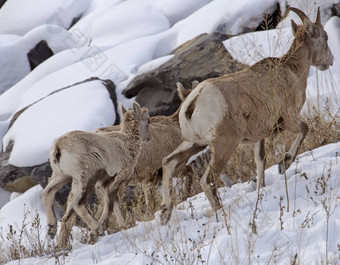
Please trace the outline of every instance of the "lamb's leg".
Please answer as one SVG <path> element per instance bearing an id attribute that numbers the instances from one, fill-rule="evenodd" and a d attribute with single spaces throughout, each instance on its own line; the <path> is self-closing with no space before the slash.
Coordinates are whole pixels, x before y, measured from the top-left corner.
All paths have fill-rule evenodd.
<path id="1" fill-rule="evenodd" d="M 265 145 L 264 147 L 265 140 L 263 139 L 261 140 L 255 144 L 254 149 L 254 153 L 256 165 L 257 181 L 257 189 L 259 192 L 260 188 L 261 188 L 265 186 L 265 177 L 264 173 L 266 160 L 265 155 Z"/>
<path id="2" fill-rule="evenodd" d="M 85 200 L 87 192 L 93 192 L 94 183 L 87 182 L 85 177 L 73 178 L 72 190 L 69 195 L 67 208 L 62 220 L 62 222 L 67 222 L 71 215 L 73 209 L 77 213 L 82 220 L 87 224 L 91 231 L 89 243 L 94 243 L 97 241 L 99 234 L 101 234 L 104 232 L 102 230 L 98 231 L 99 226 L 99 222 L 92 217 L 86 208 L 86 200 Z"/>
<path id="3" fill-rule="evenodd" d="M 152 191 L 154 184 L 154 176 L 151 174 L 149 175 L 143 179 L 142 183 L 142 187 L 145 198 L 146 208 L 146 215 L 149 217 L 151 217 L 155 210 L 155 201 L 153 197 L 153 193 Z"/>
<path id="4" fill-rule="evenodd" d="M 287 169 L 288 169 L 295 159 L 299 149 L 304 139 L 308 132 L 308 125 L 304 122 L 297 120 L 299 121 L 295 121 L 285 122 L 284 127 L 284 129 L 293 133 L 297 133 L 298 134 L 289 151 L 285 155 L 284 159 L 279 163 L 279 172 L 280 174 L 284 174 Z"/>
<path id="5" fill-rule="evenodd" d="M 121 211 L 119 203 L 119 198 L 117 192 L 113 192 L 112 194 L 113 204 L 114 211 L 117 221 L 118 225 L 120 229 L 124 229 L 126 227 L 126 223 Z"/>
<path id="6" fill-rule="evenodd" d="M 217 194 L 217 189 L 215 185 L 214 181 L 221 173 L 223 169 L 226 165 L 233 152 L 238 145 L 240 139 L 228 138 L 229 139 L 221 138 L 216 138 L 211 147 L 211 157 L 209 165 L 205 172 L 200 181 L 201 186 L 207 197 L 214 212 L 222 207 L 222 206 Z"/>
<path id="7" fill-rule="evenodd" d="M 103 185 L 99 185 L 98 188 L 99 188 L 99 192 L 102 194 L 104 203 L 103 208 L 103 210 L 100 217 L 98 223 L 99 221 L 99 227 L 96 229 L 100 230 L 103 229 L 103 225 L 106 220 L 107 219 L 109 214 L 110 200 L 109 188 L 107 186 L 106 189 Z"/>
<path id="8" fill-rule="evenodd" d="M 161 224 L 163 225 L 167 224 L 170 219 L 172 211 L 173 206 L 171 197 L 172 181 L 172 177 L 176 167 L 182 163 L 188 160 L 191 156 L 204 149 L 206 146 L 202 146 L 195 144 L 197 143 L 187 141 L 183 141 L 170 155 L 163 159 L 162 163 L 163 175 L 162 192 L 163 190 L 163 198 L 161 206 Z"/>
<path id="9" fill-rule="evenodd" d="M 70 217 L 69 218 L 66 222 L 61 222 L 60 232 L 59 232 L 57 240 L 57 244 L 58 248 L 65 248 L 67 247 L 70 234 L 71 234 L 72 228 L 75 224 L 77 217 L 76 213 L 74 212 L 72 212 Z"/>
<path id="10" fill-rule="evenodd" d="M 53 203 L 55 198 L 55 194 L 65 185 L 72 180 L 70 179 L 72 178 L 62 175 L 57 175 L 53 172 L 48 184 L 45 188 L 42 194 L 42 198 L 44 206 L 47 216 L 48 231 L 48 235 L 52 238 L 54 238 L 54 237 L 57 232 L 57 221 L 53 207 Z"/>

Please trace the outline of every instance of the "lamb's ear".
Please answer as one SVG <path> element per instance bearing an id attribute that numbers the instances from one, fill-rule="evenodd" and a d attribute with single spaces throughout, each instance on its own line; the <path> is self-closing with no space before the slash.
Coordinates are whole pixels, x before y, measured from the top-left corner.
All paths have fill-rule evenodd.
<path id="1" fill-rule="evenodd" d="M 121 116 L 125 116 L 124 115 L 127 111 L 121 102 L 119 102 L 118 109 L 120 113 Z"/>
<path id="2" fill-rule="evenodd" d="M 291 23 L 293 31 L 294 37 L 296 34 L 296 33 L 298 26 L 294 21 L 295 20 L 291 20 Z"/>
<path id="3" fill-rule="evenodd" d="M 191 82 L 192 84 L 192 89 L 196 88 L 199 84 L 199 81 L 197 80 L 195 80 Z"/>
<path id="4" fill-rule="evenodd" d="M 185 98 L 184 93 L 185 93 L 185 89 L 181 83 L 179 82 L 176 83 L 177 87 L 177 90 L 179 97 L 181 100 L 182 102 Z"/>
<path id="5" fill-rule="evenodd" d="M 133 110 L 137 116 L 138 117 L 140 117 L 141 113 L 141 109 L 139 104 L 137 102 L 133 102 Z"/>

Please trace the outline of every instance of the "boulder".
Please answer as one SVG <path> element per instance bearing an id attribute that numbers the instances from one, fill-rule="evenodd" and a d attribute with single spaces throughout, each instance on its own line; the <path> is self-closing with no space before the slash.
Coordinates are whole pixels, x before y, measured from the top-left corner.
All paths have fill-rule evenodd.
<path id="1" fill-rule="evenodd" d="M 13 147 L 13 141 L 6 148 L 5 152 L 1 152 L 0 157 L 0 187 L 10 192 L 18 192 L 22 193 L 29 189 L 37 184 L 37 183 L 31 175 L 33 167 L 23 167 L 19 168 L 12 165 L 8 163 L 9 156 Z"/>
<path id="2" fill-rule="evenodd" d="M 54 54 L 52 50 L 50 48 L 45 40 L 41 40 L 41 41 L 37 43 L 35 47 L 30 50 L 27 55 L 31 69 L 32 70 L 41 63 L 43 62 Z"/>
<path id="3" fill-rule="evenodd" d="M 169 60 L 157 68 L 149 72 L 135 77 L 129 84 L 123 92 L 124 95 L 129 98 L 136 97 L 136 100 L 140 105 L 148 108 L 150 115 L 169 115 L 175 112 L 178 108 L 180 104 L 180 100 L 177 94 L 176 82 L 182 82 L 187 89 L 191 81 L 195 80 L 202 81 L 209 78 L 221 76 L 221 75 L 238 71 L 245 68 L 246 66 L 234 60 L 223 46 L 222 42 L 228 38 L 228 36 L 220 33 L 214 33 L 210 34 L 202 34 L 183 44 L 170 53 L 175 55 Z"/>
<path id="4" fill-rule="evenodd" d="M 0 0 L 0 8 L 5 4 L 7 0 Z"/>
<path id="5" fill-rule="evenodd" d="M 339 3 L 335 3 L 332 7 L 331 9 L 332 15 L 332 16 L 336 16 L 340 17 L 340 1 Z"/>

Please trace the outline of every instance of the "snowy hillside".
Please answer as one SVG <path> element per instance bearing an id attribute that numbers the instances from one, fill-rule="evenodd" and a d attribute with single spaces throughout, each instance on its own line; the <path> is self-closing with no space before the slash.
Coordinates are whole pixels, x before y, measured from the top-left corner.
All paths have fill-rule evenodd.
<path id="1" fill-rule="evenodd" d="M 165 264 L 293 264 L 296 255 L 296 264 L 325 264 L 326 259 L 332 264 L 339 264 L 340 214 L 339 200 L 340 188 L 340 143 L 325 146 L 300 155 L 297 160 L 287 172 L 289 196 L 289 213 L 286 197 L 284 176 L 277 173 L 277 165 L 266 170 L 267 187 L 262 191 L 259 201 L 254 183 L 237 184 L 229 188 L 223 188 L 219 190 L 224 206 L 223 210 L 219 210 L 216 217 L 211 215 L 210 205 L 204 194 L 199 194 L 178 205 L 174 211 L 173 216 L 168 225 L 160 226 L 159 220 L 141 222 L 134 228 L 103 237 L 94 245 L 85 245 L 80 243 L 81 231 L 75 228 L 73 232 L 74 239 L 73 250 L 67 257 L 42 257 L 23 260 L 19 264 L 36 265 L 54 264 L 57 260 L 61 264 Z M 2 208 L 0 212 L 0 220 L 4 229 L 9 224 L 21 227 L 23 217 L 19 215 L 26 208 L 32 210 L 25 221 L 28 225 L 38 211 L 41 215 L 41 234 L 45 233 L 46 220 L 40 198 L 42 190 L 40 187 L 35 187 Z M 251 232 L 256 226 L 257 234 Z M 18 264 L 18 260 L 8 264 Z"/>
<path id="2" fill-rule="evenodd" d="M 0 9 L 0 146 L 4 152 L 12 145 L 7 164 L 17 167 L 31 167 L 43 164 L 49 160 L 49 151 L 54 139 L 69 131 L 76 130 L 91 131 L 99 127 L 110 126 L 118 122 L 116 103 L 121 102 L 128 108 L 135 98 L 125 98 L 123 91 L 135 77 L 157 68 L 175 57 L 169 53 L 184 43 L 203 33 L 217 32 L 236 36 L 223 41 L 223 47 L 239 62 L 251 65 L 267 56 L 280 56 L 287 51 L 293 39 L 290 20 L 294 19 L 300 25 L 300 18 L 291 12 L 275 29 L 255 32 L 248 32 L 262 22 L 264 13 L 273 13 L 279 2 L 283 14 L 287 4 L 301 8 L 314 22 L 317 8 L 321 6 L 322 22 L 329 38 L 328 44 L 334 56 L 334 63 L 329 70 L 322 72 L 310 67 L 307 88 L 307 100 L 302 112 L 309 113 L 313 107 L 335 114 L 340 110 L 340 16 L 332 16 L 331 7 L 340 0 L 295 1 L 291 0 L 122 0 L 69 0 L 65 1 L 39 0 L 7 0 Z M 204 194 L 198 194 L 177 206 L 168 226 L 160 226 L 157 213 L 154 221 L 140 222 L 136 227 L 100 238 L 98 244 L 90 245 L 79 243 L 84 231 L 74 227 L 72 249 L 67 257 L 50 255 L 10 262 L 9 264 L 157 264 L 340 264 L 340 147 L 340 143 L 334 143 L 300 155 L 287 172 L 289 199 L 286 195 L 284 176 L 278 174 L 277 165 L 266 170 L 266 186 L 259 197 L 253 183 L 239 183 L 219 190 L 224 206 L 215 216 L 211 216 L 210 206 Z M 0 251 L 8 259 L 10 246 L 6 237 L 12 226 L 19 231 L 24 223 L 30 227 L 38 213 L 40 222 L 38 230 L 43 244 L 51 243 L 46 236 L 46 216 L 41 199 L 42 188 L 38 185 L 21 194 L 0 190 Z M 41 61 L 32 51 L 41 51 L 42 47 L 48 52 Z M 114 88 L 108 88 L 105 79 L 113 82 Z"/>

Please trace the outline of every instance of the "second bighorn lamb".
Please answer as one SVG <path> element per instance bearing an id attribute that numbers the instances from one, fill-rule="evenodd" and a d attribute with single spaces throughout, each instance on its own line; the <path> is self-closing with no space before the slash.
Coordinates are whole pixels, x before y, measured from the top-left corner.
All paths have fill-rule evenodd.
<path id="1" fill-rule="evenodd" d="M 86 223 L 91 230 L 91 241 L 95 242 L 99 234 L 103 234 L 103 229 L 102 225 L 106 219 L 109 209 L 109 203 L 112 199 L 115 213 L 119 223 L 125 223 L 119 208 L 118 201 L 117 188 L 124 182 L 129 181 L 129 177 L 133 174 L 141 149 L 142 141 L 150 141 L 149 125 L 150 119 L 147 109 L 139 107 L 138 103 L 133 103 L 133 108 L 128 110 L 124 115 L 120 130 L 104 134 L 99 134 L 91 132 L 79 131 L 74 131 L 67 133 L 56 140 L 50 151 L 50 161 L 53 172 L 48 184 L 43 192 L 43 201 L 47 216 L 49 229 L 48 234 L 53 238 L 57 231 L 57 221 L 53 207 L 53 203 L 56 192 L 62 188 L 62 186 L 72 180 L 72 188 L 68 198 L 67 207 L 66 211 L 62 219 L 62 227 L 74 211 L 78 214 L 81 219 Z M 88 196 L 92 194 L 96 184 L 101 189 L 104 200 L 103 212 L 99 220 L 95 220 L 86 209 L 86 203 Z M 65 242 L 65 239 L 58 239 L 58 242 Z"/>
<path id="2" fill-rule="evenodd" d="M 255 144 L 255 156 L 257 167 L 257 189 L 264 185 L 264 166 L 265 162 L 264 145 L 264 138 L 279 130 L 286 130 L 297 134 L 296 140 L 279 165 L 279 170 L 282 174 L 293 162 L 300 146 L 308 131 L 308 126 L 301 120 L 300 113 L 306 98 L 306 87 L 309 70 L 311 65 L 321 70 L 327 70 L 333 63 L 333 56 L 327 44 L 327 35 L 321 24 L 319 9 L 315 23 L 311 22 L 301 10 L 294 8 L 289 9 L 298 14 L 304 24 L 298 26 L 292 20 L 292 26 L 295 37 L 289 51 L 280 58 L 266 58 L 251 66 L 239 72 L 207 80 L 199 84 L 189 95 L 182 105 L 179 115 L 179 119 L 183 140 L 177 149 L 163 160 L 163 196 L 161 218 L 161 223 L 166 224 L 171 217 L 172 209 L 171 190 L 170 186 L 173 173 L 177 165 L 187 160 L 193 155 L 209 145 L 212 151 L 210 163 L 202 178 L 200 183 L 214 211 L 222 207 L 212 180 L 215 176 L 220 174 L 233 152 L 239 144 Z"/>
<path id="3" fill-rule="evenodd" d="M 147 208 L 146 211 L 149 215 L 154 213 L 155 209 L 155 202 L 152 190 L 154 185 L 158 179 L 157 172 L 162 166 L 162 159 L 176 149 L 181 141 L 181 133 L 179 125 L 178 115 L 179 109 L 175 113 L 169 116 L 155 116 L 150 118 L 150 124 L 149 129 L 151 136 L 151 141 L 142 143 L 142 151 L 137 164 L 132 180 L 142 184 L 142 188 L 145 196 L 145 200 Z M 198 81 L 193 81 L 191 89 L 185 89 L 181 83 L 177 83 L 177 90 L 179 96 L 182 102 L 194 88 L 198 85 Z M 176 169 L 175 175 L 176 177 L 181 175 L 185 172 L 191 176 L 190 167 L 183 164 Z M 95 131 L 97 133 L 105 133 L 120 129 L 120 125 L 100 128 Z M 185 192 L 189 194 L 189 187 L 185 187 Z"/>

